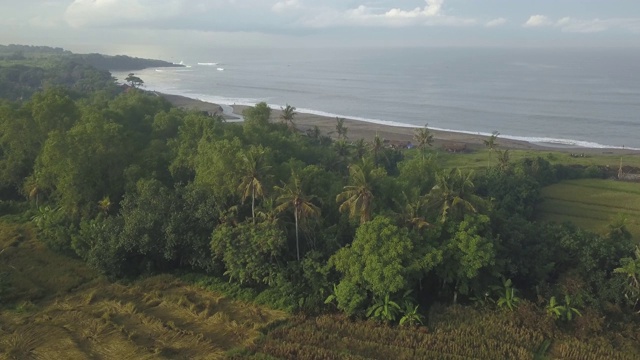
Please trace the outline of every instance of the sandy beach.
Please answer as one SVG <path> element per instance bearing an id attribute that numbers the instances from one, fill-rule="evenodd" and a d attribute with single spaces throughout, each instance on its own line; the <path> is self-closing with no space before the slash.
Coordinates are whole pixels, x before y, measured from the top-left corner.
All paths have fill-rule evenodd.
<path id="1" fill-rule="evenodd" d="M 384 139 L 394 143 L 405 144 L 413 140 L 415 128 L 387 125 L 355 120 L 346 118 L 345 125 L 348 129 L 347 137 L 353 140 L 362 138 L 369 141 L 377 135 Z M 536 144 L 528 142 L 508 139 L 499 137 L 497 142 L 501 148 L 508 149 L 550 151 L 559 151 L 572 153 L 640 155 L 640 151 L 624 149 L 613 149 L 561 146 L 550 144 Z M 212 114 L 222 115 L 227 119 L 237 119 L 248 106 L 236 105 L 227 108 L 233 108 L 233 114 L 223 110 L 223 106 L 199 100 L 177 95 L 159 94 L 164 97 L 175 106 L 191 110 L 203 111 Z M 464 147 L 468 150 L 484 148 L 484 141 L 488 136 L 455 132 L 431 130 L 434 136 L 434 148 L 459 148 Z M 299 130 L 303 132 L 316 126 L 320 129 L 322 133 L 334 137 L 335 135 L 336 118 L 304 113 L 296 113 L 295 122 Z M 280 121 L 281 109 L 273 109 L 271 119 L 275 122 Z"/>

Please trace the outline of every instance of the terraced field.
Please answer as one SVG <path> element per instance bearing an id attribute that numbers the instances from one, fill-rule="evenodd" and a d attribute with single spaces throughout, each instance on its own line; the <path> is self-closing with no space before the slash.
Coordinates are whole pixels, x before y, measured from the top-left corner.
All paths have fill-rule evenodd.
<path id="1" fill-rule="evenodd" d="M 628 228 L 636 239 L 640 239 L 640 184 L 610 180 L 585 179 L 579 180 L 566 181 L 544 188 L 542 192 L 544 200 L 540 207 L 542 221 L 552 221 L 559 222 L 570 221 L 581 227 L 598 232 L 602 232 L 606 230 L 607 225 L 620 216 L 624 217 Z"/>
<path id="2" fill-rule="evenodd" d="M 301 317 L 295 318 L 269 332 L 264 338 L 243 353 L 233 355 L 230 359 L 294 359 L 298 360 L 381 359 L 572 359 L 635 359 L 638 349 L 631 344 L 613 344 L 599 336 L 583 340 L 556 334 L 557 341 L 552 342 L 547 340 L 548 335 L 555 332 L 553 322 L 541 312 L 522 313 L 479 311 L 472 308 L 454 306 L 447 308 L 438 307 L 431 315 L 428 327 L 414 328 L 399 328 L 363 321 L 353 321 L 341 316 L 327 315 L 310 318 Z"/>
<path id="3" fill-rule="evenodd" d="M 33 239 L 33 235 L 28 227 L 0 224 L 0 273 L 4 274 L 2 303 L 3 308 L 0 314 L 0 359 L 223 359 L 229 349 L 251 345 L 259 335 L 262 328 L 275 321 L 287 317 L 284 313 L 267 309 L 250 304 L 230 300 L 220 295 L 186 285 L 170 275 L 157 276 L 125 285 L 111 282 L 99 277 L 80 262 L 52 253 Z"/>

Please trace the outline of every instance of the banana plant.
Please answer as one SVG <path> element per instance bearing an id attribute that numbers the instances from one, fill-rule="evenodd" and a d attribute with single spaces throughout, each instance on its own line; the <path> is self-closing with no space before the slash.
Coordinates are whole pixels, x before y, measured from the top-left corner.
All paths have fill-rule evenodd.
<path id="1" fill-rule="evenodd" d="M 517 290 L 513 286 L 511 279 L 508 279 L 504 281 L 501 291 L 503 295 L 498 298 L 497 305 L 501 308 L 506 308 L 512 311 L 518 306 L 520 299 L 517 295 Z"/>
<path id="2" fill-rule="evenodd" d="M 424 316 L 418 313 L 419 305 L 412 306 L 414 305 L 410 302 L 406 302 L 405 305 L 404 314 L 399 323 L 402 326 L 407 326 L 412 327 L 418 325 L 418 324 L 423 325 Z"/>
<path id="3" fill-rule="evenodd" d="M 549 303 L 546 307 L 546 311 L 548 315 L 549 315 L 555 319 L 559 319 L 563 315 L 565 310 L 563 306 L 557 302 L 556 297 L 552 296 L 549 301 Z"/>
<path id="4" fill-rule="evenodd" d="M 386 322 L 391 322 L 396 320 L 398 315 L 402 309 L 397 303 L 391 300 L 389 294 L 385 294 L 384 298 L 379 299 L 375 304 L 368 309 L 367 313 L 367 317 L 372 318 Z"/>

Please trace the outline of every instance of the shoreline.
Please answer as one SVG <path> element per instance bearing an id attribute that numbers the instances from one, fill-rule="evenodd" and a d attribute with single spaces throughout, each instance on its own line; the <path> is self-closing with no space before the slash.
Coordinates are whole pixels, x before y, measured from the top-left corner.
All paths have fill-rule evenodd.
<path id="1" fill-rule="evenodd" d="M 360 139 L 371 140 L 377 135 L 386 140 L 393 143 L 404 143 L 413 142 L 414 131 L 420 126 L 403 126 L 379 123 L 356 119 L 345 118 L 345 125 L 348 129 L 347 135 L 351 140 Z M 539 143 L 499 136 L 496 142 L 500 148 L 515 150 L 554 151 L 569 153 L 600 154 L 640 155 L 640 150 L 602 147 L 588 147 L 576 145 L 547 143 L 543 141 Z M 243 111 L 251 106 L 241 105 L 222 106 L 214 103 L 180 95 L 168 94 L 154 91 L 158 96 L 162 96 L 175 106 L 186 109 L 206 112 L 213 115 L 221 115 L 227 120 L 241 120 Z M 489 136 L 478 133 L 450 131 L 428 128 L 434 136 L 433 148 L 464 148 L 470 151 L 485 149 L 484 141 Z M 317 126 L 323 134 L 334 137 L 336 121 L 335 117 L 302 112 L 297 112 L 294 120 L 298 129 L 303 132 Z M 281 110 L 276 108 L 272 108 L 271 122 L 279 122 Z"/>

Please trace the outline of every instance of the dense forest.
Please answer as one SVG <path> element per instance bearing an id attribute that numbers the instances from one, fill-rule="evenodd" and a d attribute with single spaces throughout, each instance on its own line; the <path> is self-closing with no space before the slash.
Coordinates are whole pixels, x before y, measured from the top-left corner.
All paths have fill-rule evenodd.
<path id="1" fill-rule="evenodd" d="M 198 284 L 221 284 L 251 294 L 251 301 L 295 313 L 313 314 L 341 312 L 351 319 L 368 319 L 392 326 L 417 327 L 424 323 L 431 308 L 453 305 L 510 313 L 529 309 L 535 322 L 548 321 L 569 334 L 579 327 L 598 333 L 636 325 L 640 293 L 640 250 L 621 220 L 611 224 L 605 234 L 592 233 L 572 225 L 536 222 L 541 188 L 568 178 L 600 176 L 586 169 L 554 164 L 541 157 L 512 161 L 507 151 L 491 150 L 485 169 L 474 172 L 442 166 L 428 128 L 417 129 L 413 149 L 406 150 L 387 147 L 382 139 L 351 139 L 345 123 L 338 119 L 333 137 L 314 129 L 302 131 L 295 126 L 295 108 L 288 107 L 277 120 L 264 102 L 246 110 L 243 123 L 227 123 L 221 118 L 174 108 L 161 97 L 140 90 L 119 88 L 107 72 L 68 59 L 49 68 L 15 65 L 0 68 L 0 134 L 0 215 L 36 226 L 38 238 L 52 250 L 83 261 L 114 281 L 170 272 Z M 640 351 L 640 340 L 632 344 L 631 351 Z"/>

